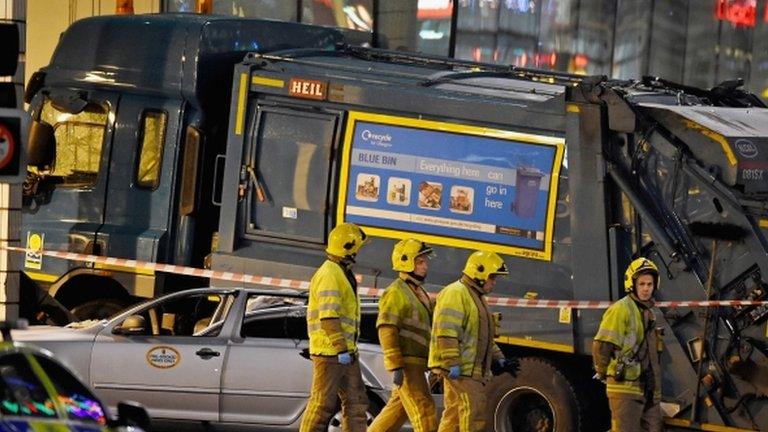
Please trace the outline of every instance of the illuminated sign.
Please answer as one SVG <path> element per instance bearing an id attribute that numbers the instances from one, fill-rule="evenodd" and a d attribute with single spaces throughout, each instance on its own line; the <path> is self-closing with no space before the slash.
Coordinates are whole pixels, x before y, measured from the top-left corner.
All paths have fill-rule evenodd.
<path id="1" fill-rule="evenodd" d="M 757 9 L 756 0 L 717 0 L 715 14 L 716 19 L 729 22 L 733 24 L 748 27 L 755 27 L 757 19 Z M 768 8 L 766 11 L 766 18 L 768 18 Z"/>
<path id="2" fill-rule="evenodd" d="M 417 19 L 422 20 L 434 19 L 437 20 L 450 19 L 453 11 L 453 0 L 418 0 L 417 9 Z"/>
<path id="3" fill-rule="evenodd" d="M 320 81 L 296 78 L 292 78 L 289 83 L 289 95 L 291 96 L 304 98 L 308 99 L 323 100 L 326 98 L 327 90 L 327 83 Z"/>
<path id="4" fill-rule="evenodd" d="M 552 238 L 559 171 L 564 149 L 564 140 L 560 138 L 450 123 L 351 111 L 346 133 L 338 214 L 339 220 L 359 224 L 370 235 L 393 238 L 403 238 L 415 235 L 429 243 L 472 249 L 487 249 L 506 254 L 534 259 L 551 260 Z"/>

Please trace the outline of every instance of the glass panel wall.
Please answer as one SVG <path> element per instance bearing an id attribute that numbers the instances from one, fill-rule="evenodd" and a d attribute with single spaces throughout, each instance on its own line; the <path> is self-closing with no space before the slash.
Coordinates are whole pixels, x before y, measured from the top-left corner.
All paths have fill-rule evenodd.
<path id="1" fill-rule="evenodd" d="M 613 44 L 613 33 L 616 5 L 616 0 L 459 0 L 456 46 L 456 57 L 478 61 L 510 64 L 521 67 L 564 71 L 576 73 L 609 74 Z"/>

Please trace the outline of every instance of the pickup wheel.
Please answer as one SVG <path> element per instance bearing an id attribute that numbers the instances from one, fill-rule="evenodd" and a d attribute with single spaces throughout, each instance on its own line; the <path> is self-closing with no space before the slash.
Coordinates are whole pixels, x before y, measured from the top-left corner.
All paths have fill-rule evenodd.
<path id="1" fill-rule="evenodd" d="M 378 399 L 370 394 L 369 395 L 369 406 L 366 412 L 366 425 L 370 426 L 373 420 L 383 407 Z M 339 409 L 330 420 L 327 430 L 329 432 L 342 432 L 342 416 L 340 408 Z"/>
<path id="2" fill-rule="evenodd" d="M 114 299 L 100 299 L 92 300 L 76 306 L 71 309 L 70 311 L 78 321 L 92 319 L 103 319 L 108 318 L 123 310 L 128 304 L 125 300 Z"/>
<path id="3" fill-rule="evenodd" d="M 521 359 L 517 377 L 513 378 L 508 374 L 504 374 L 494 379 L 490 386 L 488 400 L 490 422 L 496 432 L 577 432 L 581 430 L 582 408 L 574 387 L 561 370 L 545 359 L 532 357 Z"/>

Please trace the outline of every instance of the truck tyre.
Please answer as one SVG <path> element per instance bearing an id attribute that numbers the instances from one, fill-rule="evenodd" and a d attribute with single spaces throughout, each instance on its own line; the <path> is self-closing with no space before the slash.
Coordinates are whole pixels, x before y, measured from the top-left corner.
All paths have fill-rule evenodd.
<path id="1" fill-rule="evenodd" d="M 496 432 L 577 432 L 581 430 L 582 407 L 574 387 L 564 374 L 552 363 L 542 358 L 530 357 L 520 359 L 520 367 L 516 379 L 506 373 L 494 379 L 490 385 L 488 396 L 489 420 Z"/>
<path id="2" fill-rule="evenodd" d="M 108 299 L 97 299 L 85 302 L 74 307 L 70 311 L 75 317 L 77 321 L 92 319 L 106 319 L 116 314 L 124 309 L 129 303 L 124 300 L 113 298 Z"/>

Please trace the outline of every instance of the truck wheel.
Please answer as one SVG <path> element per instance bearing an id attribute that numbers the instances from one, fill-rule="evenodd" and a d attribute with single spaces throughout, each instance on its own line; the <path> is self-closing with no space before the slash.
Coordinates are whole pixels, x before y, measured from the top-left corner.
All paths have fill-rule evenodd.
<path id="1" fill-rule="evenodd" d="M 92 300 L 76 306 L 71 309 L 71 312 L 75 317 L 77 321 L 92 319 L 106 319 L 116 314 L 124 309 L 129 303 L 120 299 L 111 298 L 113 299 L 100 299 Z"/>
<path id="2" fill-rule="evenodd" d="M 488 404 L 490 411 L 489 416 L 496 432 L 575 432 L 580 431 L 581 414 L 582 408 L 573 385 L 557 367 L 545 359 L 531 357 L 520 359 L 520 369 L 516 378 L 504 374 L 494 379 L 489 390 Z"/>

